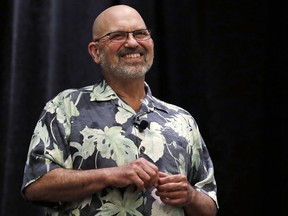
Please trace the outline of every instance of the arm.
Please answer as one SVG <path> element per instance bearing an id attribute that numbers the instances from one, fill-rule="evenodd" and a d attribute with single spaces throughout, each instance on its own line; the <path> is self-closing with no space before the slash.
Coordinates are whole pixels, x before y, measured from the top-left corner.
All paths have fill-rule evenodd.
<path id="1" fill-rule="evenodd" d="M 215 202 L 207 195 L 197 191 L 191 186 L 187 180 L 186 176 L 180 174 L 176 175 L 170 175 L 163 173 L 159 173 L 159 183 L 156 194 L 160 197 L 163 203 L 184 208 L 186 215 L 191 216 L 215 216 L 217 212 L 217 208 Z"/>
<path id="2" fill-rule="evenodd" d="M 215 203 L 212 199 L 212 198 L 205 194 L 197 191 L 191 187 L 191 184 L 190 187 L 193 195 L 192 196 L 188 202 L 188 203 L 184 208 L 186 215 L 191 216 L 216 216 L 217 212 L 217 208 Z"/>
<path id="3" fill-rule="evenodd" d="M 79 199 L 99 191 L 108 186 L 123 187 L 132 184 L 136 185 L 139 191 L 156 185 L 158 181 L 158 168 L 153 164 L 142 158 L 140 158 L 124 166 L 108 168 L 88 170 L 71 170 L 60 168 L 55 169 L 49 172 L 31 184 L 25 189 L 24 193 L 27 199 L 31 201 L 65 202 Z"/>

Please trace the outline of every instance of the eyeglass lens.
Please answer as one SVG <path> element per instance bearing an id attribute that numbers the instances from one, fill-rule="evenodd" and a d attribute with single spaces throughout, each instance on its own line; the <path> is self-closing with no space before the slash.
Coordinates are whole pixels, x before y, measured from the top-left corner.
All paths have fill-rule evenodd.
<path id="1" fill-rule="evenodd" d="M 127 40 L 129 32 L 130 33 L 132 33 L 133 36 L 136 41 L 142 41 L 150 39 L 150 31 L 146 29 L 142 30 L 137 30 L 132 32 L 117 31 L 119 32 L 111 32 L 109 35 L 109 40 L 111 40 L 113 42 L 123 42 Z"/>

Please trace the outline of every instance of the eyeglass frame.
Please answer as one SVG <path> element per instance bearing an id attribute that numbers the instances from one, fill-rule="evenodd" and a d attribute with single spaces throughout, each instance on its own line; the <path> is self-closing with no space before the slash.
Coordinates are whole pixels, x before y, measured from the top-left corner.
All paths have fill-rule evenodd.
<path id="1" fill-rule="evenodd" d="M 130 33 L 132 33 L 133 37 L 137 42 L 140 41 L 145 41 L 151 39 L 151 29 L 136 29 L 138 30 L 130 31 L 118 31 L 110 32 L 92 41 L 97 42 L 98 42 L 102 39 L 106 37 L 111 35 L 111 34 L 119 32 L 127 34 L 126 35 L 126 37 L 124 41 L 118 41 L 120 42 L 110 40 L 110 38 L 108 38 L 111 42 L 116 43 L 121 43 L 126 41 Z M 145 39 L 146 40 L 141 40 L 137 39 L 134 37 L 134 33 L 138 31 L 142 31 L 140 30 L 147 30 L 149 34 L 149 38 Z"/>

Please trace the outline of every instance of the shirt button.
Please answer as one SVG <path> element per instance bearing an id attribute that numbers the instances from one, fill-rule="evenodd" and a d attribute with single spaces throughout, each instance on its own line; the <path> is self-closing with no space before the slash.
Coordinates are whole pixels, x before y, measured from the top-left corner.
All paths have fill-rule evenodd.
<path id="1" fill-rule="evenodd" d="M 144 146 L 140 146 L 140 151 L 142 154 L 145 150 L 145 147 Z"/>

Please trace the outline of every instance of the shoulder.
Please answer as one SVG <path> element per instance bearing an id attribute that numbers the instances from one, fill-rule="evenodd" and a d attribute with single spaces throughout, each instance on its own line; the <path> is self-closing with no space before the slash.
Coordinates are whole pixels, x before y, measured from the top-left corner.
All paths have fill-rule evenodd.
<path id="1" fill-rule="evenodd" d="M 93 89 L 93 85 L 88 85 L 90 86 L 87 86 L 79 88 L 74 88 L 66 89 L 60 92 L 53 98 L 49 101 L 55 101 L 67 99 L 69 98 L 71 100 L 75 100 L 80 97 L 78 96 L 90 95 Z"/>
<path id="2" fill-rule="evenodd" d="M 155 104 L 156 109 L 160 109 L 164 111 L 168 114 L 169 118 L 171 118 L 175 121 L 179 121 L 183 123 L 185 122 L 192 126 L 190 127 L 195 127 L 197 128 L 198 126 L 196 121 L 192 114 L 186 109 L 178 105 L 167 102 L 153 96 L 153 100 Z"/>
<path id="3" fill-rule="evenodd" d="M 64 110 L 67 110 L 76 109 L 77 103 L 79 106 L 79 101 L 84 97 L 89 97 L 90 99 L 90 94 L 93 88 L 93 85 L 89 86 L 83 87 L 82 88 L 74 89 L 73 88 L 64 90 L 60 92 L 55 96 L 51 99 L 47 101 L 45 106 L 44 109 L 45 113 L 47 112 L 51 113 L 64 112 Z M 89 101 L 89 99 L 87 100 L 83 100 L 85 101 Z"/>
<path id="4" fill-rule="evenodd" d="M 167 102 L 153 96 L 153 99 L 156 104 L 161 107 L 166 109 L 169 112 L 178 112 L 180 114 L 184 114 L 190 116 L 192 115 L 189 112 L 189 111 L 182 107 L 178 105 L 170 103 L 171 102 Z"/>

